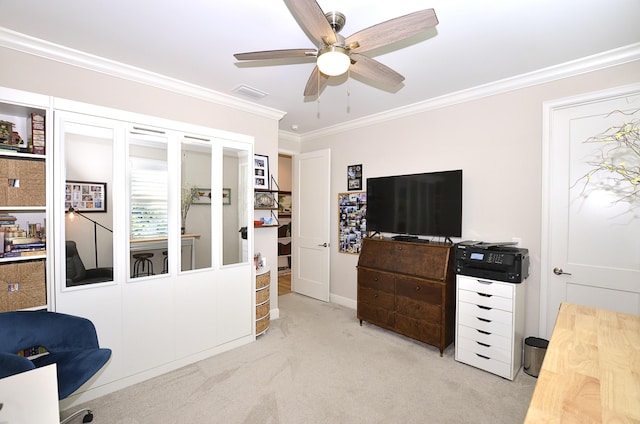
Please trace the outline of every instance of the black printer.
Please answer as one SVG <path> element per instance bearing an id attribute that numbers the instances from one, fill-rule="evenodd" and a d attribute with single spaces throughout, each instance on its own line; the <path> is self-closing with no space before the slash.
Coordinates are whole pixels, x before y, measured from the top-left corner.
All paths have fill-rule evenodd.
<path id="1" fill-rule="evenodd" d="M 515 243 L 508 242 L 498 243 L 490 243 L 475 241 L 465 241 L 456 244 L 455 251 L 455 265 L 456 273 L 463 275 L 500 281 L 515 283 L 520 283 L 526 279 L 529 275 L 529 262 L 528 249 L 514 247 Z"/>

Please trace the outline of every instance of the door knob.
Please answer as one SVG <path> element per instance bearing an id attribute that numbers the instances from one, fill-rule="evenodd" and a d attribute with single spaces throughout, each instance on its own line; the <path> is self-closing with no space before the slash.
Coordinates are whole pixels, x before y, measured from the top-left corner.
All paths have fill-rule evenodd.
<path id="1" fill-rule="evenodd" d="M 320 244 L 317 246 L 324 247 L 328 247 L 328 245 L 326 242 L 322 244 Z"/>
<path id="2" fill-rule="evenodd" d="M 572 275 L 571 273 L 565 272 L 562 269 L 562 268 L 555 267 L 553 270 L 553 273 L 556 275 Z"/>

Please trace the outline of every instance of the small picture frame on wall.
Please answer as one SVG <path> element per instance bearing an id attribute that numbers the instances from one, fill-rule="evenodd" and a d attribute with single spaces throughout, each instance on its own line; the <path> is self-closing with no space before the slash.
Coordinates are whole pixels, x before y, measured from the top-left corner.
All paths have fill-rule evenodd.
<path id="1" fill-rule="evenodd" d="M 231 205 L 231 189 L 229 188 L 223 188 L 222 191 L 222 204 L 225 205 Z"/>
<path id="2" fill-rule="evenodd" d="M 211 189 L 209 188 L 197 188 L 197 191 L 198 197 L 194 199 L 192 203 L 195 205 L 210 205 L 212 200 L 211 195 Z"/>
<path id="3" fill-rule="evenodd" d="M 351 191 L 358 190 L 362 190 L 362 164 L 358 164 L 356 165 L 352 165 L 348 166 L 347 178 L 348 182 L 348 190 Z"/>
<path id="4" fill-rule="evenodd" d="M 107 183 L 101 182 L 66 181 L 65 190 L 65 210 L 69 210 L 70 207 L 79 212 L 107 212 Z"/>
<path id="5" fill-rule="evenodd" d="M 254 154 L 254 189 L 269 189 L 269 157 L 264 155 Z"/>

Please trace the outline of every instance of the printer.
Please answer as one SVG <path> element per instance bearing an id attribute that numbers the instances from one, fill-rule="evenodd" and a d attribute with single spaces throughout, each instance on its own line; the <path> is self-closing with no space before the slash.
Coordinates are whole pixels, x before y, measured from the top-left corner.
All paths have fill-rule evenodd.
<path id="1" fill-rule="evenodd" d="M 528 249 L 515 247 L 515 242 L 489 243 L 478 241 L 464 241 L 455 245 L 455 269 L 457 274 L 514 283 L 522 283 L 529 275 L 529 260 Z"/>

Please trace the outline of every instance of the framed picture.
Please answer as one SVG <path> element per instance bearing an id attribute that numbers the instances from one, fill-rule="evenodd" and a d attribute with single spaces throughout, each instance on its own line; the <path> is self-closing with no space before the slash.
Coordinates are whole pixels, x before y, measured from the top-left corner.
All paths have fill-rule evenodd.
<path id="1" fill-rule="evenodd" d="M 339 253 L 359 254 L 362 244 L 362 240 L 366 235 L 366 192 L 341 193 L 338 194 L 339 216 Z"/>
<path id="2" fill-rule="evenodd" d="M 107 212 L 107 184 L 102 182 L 67 181 L 65 187 L 65 211 L 71 207 L 80 212 Z"/>
<path id="3" fill-rule="evenodd" d="M 223 188 L 222 191 L 222 204 L 225 205 L 231 205 L 231 189 L 229 188 Z"/>
<path id="4" fill-rule="evenodd" d="M 269 189 L 269 160 L 268 156 L 256 154 L 254 156 L 254 189 Z"/>
<path id="5" fill-rule="evenodd" d="M 348 166 L 348 171 L 347 175 L 348 179 L 348 187 L 347 187 L 349 191 L 356 190 L 362 190 L 362 163 L 357 165 L 352 165 Z"/>
<path id="6" fill-rule="evenodd" d="M 198 198 L 194 199 L 192 203 L 192 204 L 196 205 L 200 204 L 201 205 L 210 205 L 211 203 L 211 189 L 209 188 L 197 188 Z"/>
<path id="7" fill-rule="evenodd" d="M 292 211 L 292 197 L 291 193 L 285 192 L 278 192 L 278 211 L 279 215 L 287 216 L 285 215 L 291 215 Z"/>
<path id="8" fill-rule="evenodd" d="M 254 209 L 277 209 L 277 203 L 275 193 L 271 192 L 258 191 L 254 193 Z"/>

